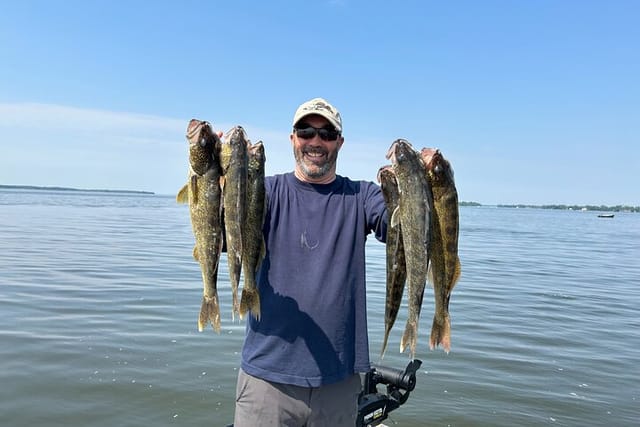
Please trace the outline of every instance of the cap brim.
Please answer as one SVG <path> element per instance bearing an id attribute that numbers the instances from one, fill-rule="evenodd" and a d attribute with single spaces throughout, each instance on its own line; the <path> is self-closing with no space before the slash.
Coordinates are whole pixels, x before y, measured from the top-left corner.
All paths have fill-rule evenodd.
<path id="1" fill-rule="evenodd" d="M 306 117 L 314 115 L 320 116 L 326 119 L 334 128 L 340 132 L 342 131 L 342 130 L 340 125 L 331 114 L 323 112 L 324 111 L 313 111 L 302 115 L 299 117 L 297 117 L 293 124 L 295 128 L 296 124 Z"/>

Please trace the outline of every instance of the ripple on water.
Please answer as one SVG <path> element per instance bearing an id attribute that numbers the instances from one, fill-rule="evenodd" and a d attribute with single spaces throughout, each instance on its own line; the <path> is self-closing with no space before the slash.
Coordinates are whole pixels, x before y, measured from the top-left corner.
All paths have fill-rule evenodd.
<path id="1" fill-rule="evenodd" d="M 0 243 L 0 339 L 0 412 L 9 425 L 204 425 L 232 420 L 236 377 L 245 325 L 231 319 L 231 298 L 225 259 L 221 263 L 219 290 L 222 307 L 222 333 L 197 332 L 196 323 L 202 292 L 199 268 L 191 256 L 193 240 L 186 208 L 175 204 L 173 197 L 131 197 L 53 194 L 8 195 L 0 191 Z M 605 223 L 578 212 L 475 208 L 461 208 L 460 247 L 462 276 L 451 298 L 452 352 L 427 349 L 433 313 L 433 290 L 426 288 L 420 325 L 417 357 L 423 361 L 416 388 L 408 402 L 391 416 L 401 426 L 448 425 L 635 425 L 638 405 L 637 363 L 640 358 L 640 290 L 635 284 L 640 283 L 640 215 L 621 215 Z M 367 244 L 368 313 L 372 361 L 377 362 L 384 328 L 385 271 L 384 246 L 370 239 Z M 410 356 L 397 351 L 406 316 L 405 299 L 392 333 L 383 363 L 397 368 L 407 365 Z"/>

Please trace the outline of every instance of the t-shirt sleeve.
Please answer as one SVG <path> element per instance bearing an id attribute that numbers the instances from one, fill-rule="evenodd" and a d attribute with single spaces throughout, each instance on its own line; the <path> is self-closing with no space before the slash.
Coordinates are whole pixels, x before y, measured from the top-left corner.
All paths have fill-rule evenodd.
<path id="1" fill-rule="evenodd" d="M 386 244 L 386 239 L 388 219 L 388 215 L 381 189 L 379 186 L 372 182 L 368 182 L 365 203 L 365 208 L 367 219 L 368 232 L 373 232 L 376 239 Z"/>

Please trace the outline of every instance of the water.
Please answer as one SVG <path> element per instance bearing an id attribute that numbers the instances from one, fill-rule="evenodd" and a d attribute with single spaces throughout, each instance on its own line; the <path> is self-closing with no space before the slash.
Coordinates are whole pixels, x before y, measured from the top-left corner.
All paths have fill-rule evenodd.
<path id="1" fill-rule="evenodd" d="M 236 374 L 245 326 L 231 320 L 230 293 L 225 260 L 220 264 L 223 333 L 197 332 L 196 322 L 201 300 L 200 269 L 191 256 L 193 241 L 186 207 L 175 203 L 171 196 L 0 190 L 0 426 L 142 426 L 222 426 L 232 421 Z M 433 310 L 433 292 L 426 291 L 417 358 L 422 360 L 417 387 L 406 404 L 392 414 L 386 424 L 401 426 L 632 426 L 640 420 L 640 215 L 617 213 L 614 219 L 600 219 L 592 212 L 472 207 L 461 209 L 460 254 L 464 272 L 452 296 L 452 352 L 429 351 L 427 344 Z M 382 339 L 384 304 L 384 246 L 372 240 L 368 245 L 368 308 L 372 361 L 377 362 Z M 409 359 L 397 351 L 407 312 L 402 307 L 383 364 L 402 369 Z"/>

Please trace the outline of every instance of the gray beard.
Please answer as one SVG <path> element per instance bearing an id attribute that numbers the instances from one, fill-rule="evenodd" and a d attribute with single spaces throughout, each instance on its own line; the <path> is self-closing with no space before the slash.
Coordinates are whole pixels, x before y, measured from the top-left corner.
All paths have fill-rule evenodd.
<path id="1" fill-rule="evenodd" d="M 303 172 L 310 178 L 320 178 L 326 175 L 331 169 L 331 164 L 327 163 L 320 168 L 314 167 L 312 171 L 304 162 L 300 161 L 299 160 L 298 164 Z"/>
<path id="2" fill-rule="evenodd" d="M 315 179 L 323 177 L 328 174 L 336 162 L 336 157 L 329 157 L 326 163 L 319 168 L 315 165 L 309 167 L 303 160 L 303 154 L 301 153 L 294 152 L 294 156 L 299 167 L 304 173 L 307 176 Z"/>

